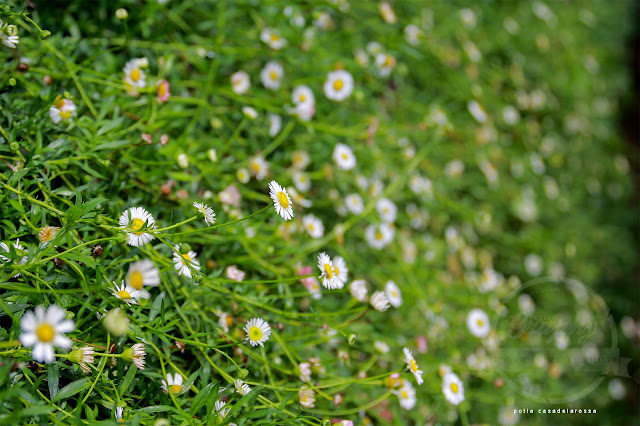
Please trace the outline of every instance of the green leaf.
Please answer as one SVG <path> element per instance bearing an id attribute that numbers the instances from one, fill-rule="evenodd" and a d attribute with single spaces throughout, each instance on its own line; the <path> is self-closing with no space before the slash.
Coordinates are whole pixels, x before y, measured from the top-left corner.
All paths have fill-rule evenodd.
<path id="1" fill-rule="evenodd" d="M 48 378 L 48 385 L 51 399 L 55 398 L 58 393 L 59 389 L 59 367 L 57 363 L 53 363 L 48 366 L 47 374 Z"/>
<path id="2" fill-rule="evenodd" d="M 157 405 L 153 406 L 150 406 L 139 409 L 140 412 L 147 413 L 153 413 L 171 411 L 176 411 L 173 407 L 165 405 Z"/>
<path id="3" fill-rule="evenodd" d="M 89 387 L 92 381 L 88 378 L 84 378 L 75 381 L 62 388 L 52 400 L 54 403 L 59 401 L 65 399 L 69 398 L 74 395 Z"/>
<path id="4" fill-rule="evenodd" d="M 213 393 L 217 394 L 218 384 L 219 383 L 211 382 L 203 389 L 198 393 L 194 399 L 191 407 L 189 410 L 189 415 L 195 415 L 200 408 L 206 403 L 208 394 Z"/>
<path id="5" fill-rule="evenodd" d="M 135 376 L 138 369 L 133 365 L 130 365 L 129 369 L 121 383 L 119 393 L 121 398 L 122 398 L 128 389 L 132 382 Z"/>

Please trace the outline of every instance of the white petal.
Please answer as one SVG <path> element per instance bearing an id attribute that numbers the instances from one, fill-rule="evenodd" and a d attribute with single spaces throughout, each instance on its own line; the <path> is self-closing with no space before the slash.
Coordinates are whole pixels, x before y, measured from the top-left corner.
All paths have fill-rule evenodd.
<path id="1" fill-rule="evenodd" d="M 29 332 L 25 332 L 27 333 L 22 333 L 19 338 L 23 346 L 28 347 L 32 346 L 36 343 L 37 339 L 35 333 Z"/>
<path id="2" fill-rule="evenodd" d="M 59 333 L 68 333 L 74 330 L 75 328 L 75 324 L 73 320 L 68 319 L 63 321 L 56 326 L 56 332 Z"/>

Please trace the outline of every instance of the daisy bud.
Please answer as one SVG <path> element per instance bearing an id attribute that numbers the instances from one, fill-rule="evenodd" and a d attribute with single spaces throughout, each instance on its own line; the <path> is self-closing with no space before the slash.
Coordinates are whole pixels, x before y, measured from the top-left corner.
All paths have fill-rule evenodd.
<path id="1" fill-rule="evenodd" d="M 210 161 L 215 162 L 217 161 L 217 153 L 215 149 L 209 149 L 207 153 L 210 160 Z"/>
<path id="2" fill-rule="evenodd" d="M 222 128 L 224 124 L 223 123 L 219 118 L 215 117 L 210 119 L 210 124 L 213 129 L 218 130 Z"/>
<path id="3" fill-rule="evenodd" d="M 162 146 L 166 146 L 169 142 L 169 136 L 166 134 L 162 134 L 160 137 L 160 143 Z"/>
<path id="4" fill-rule="evenodd" d="M 141 136 L 142 140 L 147 143 L 150 144 L 152 143 L 152 135 L 148 133 L 143 133 Z"/>
<path id="5" fill-rule="evenodd" d="M 19 143 L 15 142 L 11 142 L 10 145 L 10 149 L 13 151 L 18 151 L 20 147 Z M 15 86 L 15 83 L 14 84 Z"/>
<path id="6" fill-rule="evenodd" d="M 192 278 L 195 284 L 197 285 L 201 283 L 204 279 L 206 277 L 202 274 L 198 272 L 194 272 L 193 274 L 192 272 Z"/>
<path id="7" fill-rule="evenodd" d="M 348 343 L 349 345 L 353 345 L 357 339 L 357 336 L 355 334 L 351 334 L 348 338 Z"/>
<path id="8" fill-rule="evenodd" d="M 122 353 L 123 357 L 126 361 L 133 362 L 134 366 L 140 370 L 144 370 L 145 364 L 145 355 L 146 357 L 145 345 L 142 343 L 138 343 L 129 348 L 125 349 Z"/>
<path id="9" fill-rule="evenodd" d="M 103 324 L 108 331 L 116 336 L 122 336 L 126 334 L 128 330 L 129 326 L 129 319 L 118 307 L 105 315 L 103 320 Z"/>
<path id="10" fill-rule="evenodd" d="M 69 361 L 79 364 L 80 367 L 85 374 L 90 374 L 91 370 L 88 364 L 92 364 L 94 361 L 94 348 L 87 346 L 73 351 L 69 353 L 68 357 Z"/>
<path id="11" fill-rule="evenodd" d="M 342 396 L 338 393 L 336 394 L 335 394 L 333 402 L 334 406 L 337 407 L 342 404 Z"/>
<path id="12" fill-rule="evenodd" d="M 52 84 L 52 79 L 49 75 L 45 75 L 43 78 L 43 83 L 48 86 Z"/>
<path id="13" fill-rule="evenodd" d="M 243 379 L 248 376 L 249 372 L 247 369 L 240 369 L 238 373 L 239 377 L 242 379 Z"/>
<path id="14" fill-rule="evenodd" d="M 123 20 L 127 18 L 128 17 L 128 13 L 126 9 L 122 8 L 120 8 L 115 11 L 115 15 L 118 19 Z"/>

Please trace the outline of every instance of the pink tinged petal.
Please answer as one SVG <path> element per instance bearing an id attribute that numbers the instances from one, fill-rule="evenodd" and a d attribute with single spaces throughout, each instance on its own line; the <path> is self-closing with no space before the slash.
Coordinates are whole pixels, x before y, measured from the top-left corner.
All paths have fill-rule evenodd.
<path id="1" fill-rule="evenodd" d="M 35 333 L 29 332 L 27 332 L 20 335 L 19 339 L 23 346 L 28 347 L 32 346 L 36 343 L 37 339 Z"/>
<path id="2" fill-rule="evenodd" d="M 75 324 L 73 320 L 68 319 L 63 321 L 56 326 L 56 331 L 59 333 L 68 333 L 74 330 L 75 328 Z"/>
<path id="3" fill-rule="evenodd" d="M 54 338 L 53 343 L 54 345 L 60 348 L 66 349 L 71 347 L 72 345 L 72 341 L 68 338 L 65 336 L 61 334 L 57 334 Z"/>

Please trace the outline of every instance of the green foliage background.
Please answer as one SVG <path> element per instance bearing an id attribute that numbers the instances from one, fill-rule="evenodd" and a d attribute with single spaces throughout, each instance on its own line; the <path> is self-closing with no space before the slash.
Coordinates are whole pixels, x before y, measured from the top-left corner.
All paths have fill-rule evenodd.
<path id="1" fill-rule="evenodd" d="M 479 373 L 467 365 L 466 358 L 483 345 L 466 330 L 466 314 L 475 307 L 489 312 L 520 282 L 531 280 L 523 264 L 531 252 L 543 257 L 546 275 L 553 264 L 602 295 L 618 324 L 623 315 L 636 315 L 637 210 L 631 207 L 632 184 L 616 120 L 617 99 L 629 87 L 623 49 L 631 2 L 547 2 L 555 17 L 551 24 L 534 15 L 531 2 L 503 1 L 463 2 L 394 1 L 396 24 L 383 22 L 376 2 L 352 1 L 347 11 L 330 2 L 105 1 L 37 2 L 35 11 L 23 11 L 24 2 L 10 2 L 0 10 L 0 20 L 18 25 L 21 42 L 15 52 L 0 45 L 0 157 L 2 241 L 9 244 L 19 238 L 28 250 L 26 265 L 5 265 L 0 272 L 0 423 L 92 424 L 112 418 L 114 406 L 125 406 L 125 418 L 133 424 L 149 424 L 166 417 L 174 424 L 209 424 L 215 421 L 214 402 L 224 396 L 233 410 L 226 420 L 241 424 L 318 424 L 327 419 L 352 419 L 358 424 L 411 424 L 467 422 L 495 424 L 503 407 L 542 408 L 505 386 L 496 385 L 501 373 L 493 367 Z M 146 207 L 162 228 L 194 216 L 193 203 L 234 183 L 244 199 L 239 210 L 225 209 L 217 198 L 206 200 L 222 225 L 258 211 L 269 204 L 267 182 L 273 178 L 286 187 L 293 187 L 291 165 L 294 150 L 307 150 L 312 187 L 304 196 L 314 204 L 305 210 L 296 205 L 295 230 L 269 209 L 243 221 L 207 231 L 201 219 L 166 233 L 163 240 L 189 244 L 199 255 L 204 277 L 198 284 L 174 273 L 170 248 L 158 240 L 139 248 L 128 247 L 113 229 L 121 212 L 132 206 Z M 118 352 L 137 341 L 147 341 L 147 368 L 140 372 L 122 361 L 112 367 L 107 357 L 99 358 L 89 376 L 63 358 L 50 365 L 30 364 L 30 350 L 8 345 L 20 335 L 20 317 L 35 305 L 57 303 L 75 316 L 77 342 L 116 346 Z M 313 300 L 295 275 L 298 265 L 315 265 L 320 250 L 346 258 L 351 278 L 366 278 L 371 292 L 393 279 L 402 290 L 404 305 L 381 313 L 355 301 L 345 290 L 325 291 L 321 300 Z M 127 337 L 109 336 L 95 315 L 122 305 L 109 291 L 109 283 L 123 279 L 129 262 L 150 257 L 161 271 L 162 281 L 148 305 L 125 308 L 132 325 Z M 606 382 L 572 406 L 598 408 L 598 415 L 562 418 L 562 423 L 637 423 L 637 385 L 627 380 L 627 399 L 615 402 L 607 391 Z M 363 235 L 367 225 L 379 223 L 374 198 L 355 183 L 358 175 L 381 180 L 384 195 L 399 205 L 395 242 L 381 251 L 370 249 Z M 382 382 L 386 375 L 403 370 L 402 346 L 411 347 L 425 376 L 415 409 L 404 412 Z M 317 378 L 316 408 L 306 409 L 297 404 L 297 363 L 318 356 L 328 371 Z M 375 40 L 399 61 L 389 79 L 376 76 L 374 64 L 359 66 L 353 54 Z M 354 75 L 355 91 L 343 104 L 330 101 L 321 93 L 326 74 L 339 64 Z M 124 63 L 135 57 L 148 57 L 148 90 L 138 97 L 126 95 L 122 81 Z M 301 83 L 313 88 L 317 112 L 309 123 L 286 115 L 291 90 Z M 465 383 L 466 399 L 458 411 L 443 399 L 438 366 L 449 364 Z M 262 350 L 242 342 L 244 321 L 257 315 L 268 321 L 275 332 Z M 287 5 L 306 18 L 306 28 L 324 11 L 334 20 L 331 29 L 317 29 L 307 49 L 301 49 L 305 33 L 282 13 Z M 236 171 L 260 152 L 270 161 L 270 179 L 239 184 Z M 69 125 L 53 125 L 47 112 L 57 96 L 66 94 L 78 105 L 78 117 Z M 504 106 L 517 105 L 519 94 L 541 91 L 546 99 L 538 108 L 520 108 L 521 121 L 508 126 L 500 115 Z M 585 379 L 578 374 L 557 377 L 528 365 L 521 374 L 546 380 L 555 391 L 570 393 Z M 488 263 L 508 279 L 494 292 L 482 293 L 469 275 Z M 267 91 L 259 82 L 260 70 L 268 60 L 279 60 L 286 73 L 279 91 Z M 444 235 L 452 225 L 477 256 L 477 267 L 465 267 L 459 251 L 452 250 Z M 330 156 L 336 143 L 349 144 L 357 158 L 357 168 L 347 173 L 334 167 Z M 161 393 L 159 380 L 172 371 L 182 373 L 191 389 L 178 397 Z M 327 232 L 316 241 L 301 230 L 301 216 L 310 212 L 322 219 Z M 252 89 L 242 97 L 231 90 L 229 76 L 242 68 L 251 75 Z M 357 216 L 340 214 L 345 194 L 360 192 L 367 207 Z M 258 38 L 265 27 L 278 28 L 289 46 L 276 52 Z M 533 191 L 538 217 L 527 223 L 516 214 L 519 201 Z M 432 180 L 433 197 L 416 195 L 407 183 L 417 173 Z M 243 398 L 228 391 L 217 394 L 242 373 L 255 390 Z M 36 233 L 45 225 L 62 227 L 53 244 L 40 248 Z M 157 103 L 152 81 L 168 79 L 173 94 L 166 104 Z M 489 126 L 476 123 L 466 107 L 474 99 L 490 114 Z M 234 321 L 228 336 L 221 336 L 214 309 L 229 311 Z M 268 112 L 283 114 L 283 130 L 274 139 L 268 135 Z M 499 175 L 498 185 L 489 186 L 479 166 L 484 159 L 492 163 Z M 414 47 L 402 35 L 406 24 L 417 24 L 425 34 Z M 412 226 L 410 203 L 429 214 L 425 228 Z M 637 346 L 619 333 L 621 355 L 637 359 Z M 229 264 L 248 272 L 242 284 L 223 277 Z M 471 7 L 477 16 L 476 28 L 467 28 L 460 19 L 460 9 Z M 450 124 L 445 130 L 429 120 L 434 107 L 445 111 Z M 167 146 L 143 144 L 141 133 L 170 136 Z M 444 171 L 451 160 L 463 160 L 466 171 L 458 178 Z M 544 195 L 548 177 L 556 182 L 560 193 L 554 200 Z M 465 43 L 474 43 L 483 58 L 475 63 L 464 51 Z M 555 417 L 520 416 L 528 424 L 555 423 Z M 415 353 L 417 336 L 428 336 L 428 353 Z M 260 114 L 255 121 L 243 117 L 242 106 L 253 106 Z M 544 161 L 544 173 L 536 172 L 530 161 L 533 152 Z M 520 24 L 516 35 L 504 30 L 506 16 Z M 376 340 L 387 342 L 392 351 L 382 355 L 373 348 Z M 189 157 L 189 167 L 182 169 L 176 160 L 181 153 Z M 117 7 L 128 9 L 128 20 L 115 18 Z M 102 257 L 90 256 L 95 243 L 104 246 Z M 219 160 L 212 163 L 206 152 L 213 147 Z M 167 195 L 161 189 L 170 179 L 175 185 Z M 340 392 L 343 403 L 336 408 L 331 399 Z M 36 25 L 52 34 L 43 40 Z M 176 341 L 187 344 L 183 353 L 175 347 Z M 340 350 L 348 354 L 349 362 L 338 359 Z M 416 154 L 407 155 L 404 138 Z"/>

